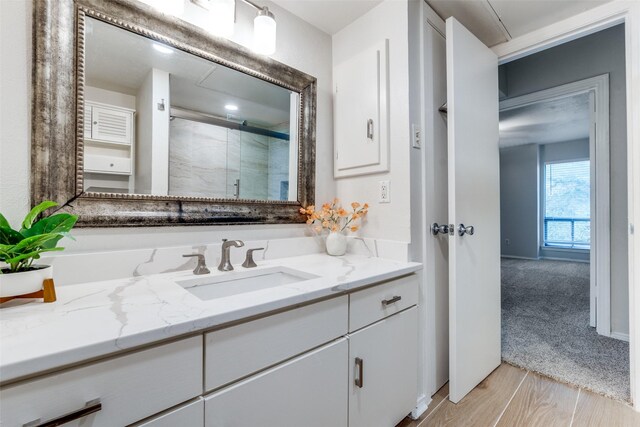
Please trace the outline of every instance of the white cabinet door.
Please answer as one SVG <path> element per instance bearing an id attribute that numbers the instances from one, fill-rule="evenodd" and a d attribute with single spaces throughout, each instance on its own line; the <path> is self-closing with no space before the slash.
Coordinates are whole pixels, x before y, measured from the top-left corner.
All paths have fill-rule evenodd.
<path id="1" fill-rule="evenodd" d="M 346 362 L 348 355 L 348 345 L 345 338 L 339 340 L 277 366 L 205 397 L 205 425 L 211 427 L 245 427 L 249 426 L 272 427 L 346 427 L 348 399 L 345 379 L 348 375 Z"/>
<path id="2" fill-rule="evenodd" d="M 334 104 L 334 131 L 335 147 L 334 176 L 341 177 L 386 171 L 389 167 L 389 92 L 388 61 L 389 40 L 383 40 L 369 48 L 335 64 L 333 74 L 335 83 Z"/>
<path id="3" fill-rule="evenodd" d="M 415 306 L 403 312 L 382 320 L 349 336 L 349 381 L 350 385 L 349 406 L 349 427 L 386 427 L 395 426 L 413 410 L 416 404 L 417 392 L 417 325 L 417 309 Z"/>
<path id="4" fill-rule="evenodd" d="M 96 140 L 115 143 L 128 144 L 132 144 L 133 116 L 132 112 L 99 106 L 92 106 L 92 125 L 91 138 Z"/>
<path id="5" fill-rule="evenodd" d="M 448 184 L 449 194 L 448 213 L 455 232 L 449 237 L 450 369 L 450 401 L 457 403 L 499 365 L 501 360 L 500 239 L 498 96 L 498 57 L 456 20 L 450 17 L 446 22 L 448 133 Z M 461 225 L 474 227 L 473 232 L 458 233 Z"/>

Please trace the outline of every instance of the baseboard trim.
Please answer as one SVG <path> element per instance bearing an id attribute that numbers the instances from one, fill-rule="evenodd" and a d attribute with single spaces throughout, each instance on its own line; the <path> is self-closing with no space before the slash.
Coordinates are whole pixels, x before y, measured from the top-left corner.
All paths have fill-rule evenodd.
<path id="1" fill-rule="evenodd" d="M 421 415 L 425 413 L 428 408 L 428 407 L 431 402 L 431 398 L 430 398 L 425 395 L 421 395 L 423 396 L 420 396 L 414 409 L 410 414 L 410 416 L 413 420 L 417 420 Z"/>
<path id="2" fill-rule="evenodd" d="M 555 257 L 540 257 L 541 260 L 545 260 L 562 261 L 572 262 L 585 263 L 589 264 L 591 262 L 588 260 L 584 260 L 567 258 Z"/>
<path id="3" fill-rule="evenodd" d="M 610 335 L 610 337 L 616 339 L 624 341 L 629 342 L 629 334 L 622 333 L 618 332 L 612 332 Z"/>
<path id="4" fill-rule="evenodd" d="M 511 255 L 501 255 L 501 258 L 513 259 L 532 260 L 539 260 L 539 258 L 535 257 L 527 257 Z"/>

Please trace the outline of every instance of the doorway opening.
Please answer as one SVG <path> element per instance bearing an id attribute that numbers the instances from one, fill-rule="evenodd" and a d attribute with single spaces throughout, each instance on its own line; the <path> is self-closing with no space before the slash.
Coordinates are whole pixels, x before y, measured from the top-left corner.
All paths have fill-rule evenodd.
<path id="1" fill-rule="evenodd" d="M 507 362 L 619 400 L 630 401 L 629 379 L 627 247 L 626 235 L 615 235 L 616 225 L 626 230 L 626 166 L 624 25 L 619 25 L 500 66 L 501 85 L 500 130 L 502 297 L 502 357 Z M 619 270 L 611 268 L 622 260 Z"/>

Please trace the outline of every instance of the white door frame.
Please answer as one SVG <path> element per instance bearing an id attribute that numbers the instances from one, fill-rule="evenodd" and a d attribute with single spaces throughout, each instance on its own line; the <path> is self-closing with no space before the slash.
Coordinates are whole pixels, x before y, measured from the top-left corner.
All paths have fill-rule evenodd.
<path id="1" fill-rule="evenodd" d="M 611 337 L 610 314 L 610 216 L 609 109 L 609 78 L 608 73 L 598 76 L 570 83 L 544 90 L 500 101 L 500 111 L 506 111 L 537 103 L 550 101 L 585 93 L 594 93 L 595 120 L 590 125 L 589 145 L 592 195 L 590 205 L 590 215 L 592 219 L 591 236 L 590 265 L 590 326 L 595 326 L 598 334 Z"/>
<path id="2" fill-rule="evenodd" d="M 640 192 L 640 119 L 640 75 L 640 2 L 617 0 L 592 9 L 580 14 L 493 47 L 494 52 L 499 56 L 500 63 L 506 63 L 565 42 L 585 36 L 621 23 L 625 23 L 626 84 L 628 177 L 629 259 L 629 306 L 630 380 L 631 398 L 637 411 L 640 411 L 640 404 L 635 397 L 640 387 L 640 367 L 637 362 L 638 352 L 636 346 L 640 341 L 640 276 L 634 272 L 640 269 L 640 233 L 633 233 L 634 223 L 640 224 L 640 197 L 633 197 L 637 188 Z"/>

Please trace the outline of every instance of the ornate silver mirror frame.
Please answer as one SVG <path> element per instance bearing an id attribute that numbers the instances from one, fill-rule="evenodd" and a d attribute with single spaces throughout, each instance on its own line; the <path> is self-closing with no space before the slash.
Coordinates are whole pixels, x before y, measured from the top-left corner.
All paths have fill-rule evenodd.
<path id="1" fill-rule="evenodd" d="M 33 0 L 34 58 L 32 116 L 32 168 L 31 203 L 36 204 L 43 200 L 54 200 L 61 204 L 61 210 L 79 215 L 78 226 L 91 227 L 152 226 L 214 224 L 296 223 L 305 221 L 298 208 L 314 203 L 315 171 L 316 78 L 266 57 L 254 54 L 250 50 L 225 39 L 214 37 L 198 27 L 176 18 L 161 14 L 145 4 L 132 0 Z M 236 200 L 127 194 L 87 193 L 83 189 L 84 23 L 87 16 L 104 21 L 292 90 L 300 94 L 299 128 L 298 193 L 297 201 Z"/>

